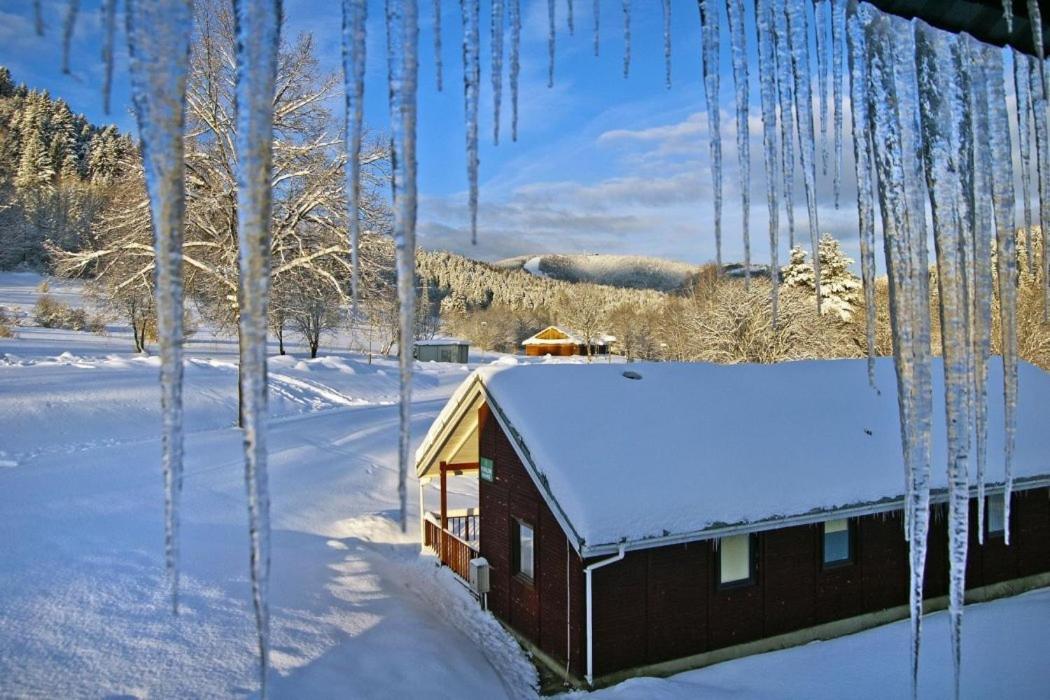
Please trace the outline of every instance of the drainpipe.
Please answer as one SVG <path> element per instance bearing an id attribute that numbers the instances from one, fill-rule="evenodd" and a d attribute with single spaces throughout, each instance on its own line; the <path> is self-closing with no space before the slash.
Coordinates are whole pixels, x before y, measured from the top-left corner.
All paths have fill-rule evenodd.
<path id="1" fill-rule="evenodd" d="M 625 544 L 621 543 L 617 555 L 588 565 L 584 570 L 585 575 L 586 619 L 587 670 L 585 679 L 589 685 L 593 685 L 593 616 L 592 593 L 592 571 L 597 569 L 622 560 L 625 555 Z"/>

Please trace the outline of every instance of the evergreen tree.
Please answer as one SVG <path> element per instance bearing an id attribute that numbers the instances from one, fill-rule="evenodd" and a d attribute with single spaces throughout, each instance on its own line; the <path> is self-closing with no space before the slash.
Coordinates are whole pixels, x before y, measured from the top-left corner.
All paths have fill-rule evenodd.
<path id="1" fill-rule="evenodd" d="M 822 314 L 834 313 L 843 321 L 850 321 L 860 302 L 862 284 L 860 280 L 850 270 L 853 260 L 845 256 L 838 241 L 831 234 L 824 233 L 818 245 L 818 252 L 822 271 L 821 288 L 823 304 Z M 798 246 L 791 250 L 789 264 L 782 269 L 783 281 L 785 286 L 802 288 L 814 293 L 816 289 L 814 271 L 805 251 Z"/>

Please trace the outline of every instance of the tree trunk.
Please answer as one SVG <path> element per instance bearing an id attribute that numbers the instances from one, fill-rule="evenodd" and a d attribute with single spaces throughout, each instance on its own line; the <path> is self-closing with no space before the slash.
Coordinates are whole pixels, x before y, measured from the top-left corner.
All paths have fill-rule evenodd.
<path id="1" fill-rule="evenodd" d="M 276 333 L 279 344 L 279 354 L 283 356 L 286 354 L 284 345 L 283 340 L 283 326 L 281 326 L 276 329 Z"/>

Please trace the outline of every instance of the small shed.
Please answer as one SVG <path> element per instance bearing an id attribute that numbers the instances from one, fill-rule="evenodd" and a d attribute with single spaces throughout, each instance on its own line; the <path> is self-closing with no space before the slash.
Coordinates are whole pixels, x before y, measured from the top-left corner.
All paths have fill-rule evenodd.
<path id="1" fill-rule="evenodd" d="M 434 362 L 467 363 L 469 355 L 469 341 L 453 338 L 435 338 L 415 341 L 413 354 L 415 359 L 422 362 Z"/>
<path id="2" fill-rule="evenodd" d="M 588 345 L 585 334 L 559 326 L 552 325 L 545 328 L 526 340 L 522 343 L 526 356 L 542 356 L 546 355 L 561 356 L 588 355 Z M 590 354 L 608 354 L 609 343 L 615 338 L 604 334 L 600 334 L 590 339 Z"/>

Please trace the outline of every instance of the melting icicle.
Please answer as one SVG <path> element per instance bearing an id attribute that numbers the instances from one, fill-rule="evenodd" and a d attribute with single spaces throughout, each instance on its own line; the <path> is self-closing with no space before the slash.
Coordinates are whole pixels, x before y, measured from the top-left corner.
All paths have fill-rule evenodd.
<path id="1" fill-rule="evenodd" d="M 1021 197 L 1023 204 L 1026 242 L 1027 267 L 1030 273 L 1034 273 L 1034 258 L 1032 246 L 1032 229 L 1033 225 L 1031 201 L 1029 195 L 1031 188 L 1031 128 L 1032 106 L 1031 92 L 1028 79 L 1027 58 L 1019 52 L 1012 50 L 1012 69 L 1016 102 L 1016 110 L 1018 134 L 1018 147 L 1020 159 Z"/>
<path id="2" fill-rule="evenodd" d="M 817 61 L 817 77 L 819 96 L 822 174 L 826 175 L 828 162 L 827 135 L 828 96 L 827 91 L 829 57 L 827 31 L 828 25 L 828 8 L 829 0 L 816 0 L 814 11 L 814 24 Z"/>
<path id="3" fill-rule="evenodd" d="M 777 75 L 777 88 L 780 118 L 781 170 L 783 182 L 783 196 L 787 218 L 789 239 L 789 248 L 795 248 L 794 193 L 794 176 L 795 160 L 793 143 L 795 126 L 793 110 L 794 95 L 790 62 L 790 54 L 786 15 L 781 0 L 775 0 L 774 10 L 775 38 L 775 56 Z"/>
<path id="4" fill-rule="evenodd" d="M 915 25 L 916 58 L 924 162 L 936 245 L 946 411 L 949 501 L 949 612 L 955 695 L 959 697 L 961 661 L 961 639 L 968 532 L 969 491 L 968 472 L 971 393 L 969 312 L 964 250 L 973 243 L 966 240 L 960 214 L 959 201 L 962 195 L 959 160 L 968 157 L 960 148 L 964 131 L 970 128 L 969 118 L 964 120 L 968 98 L 960 89 L 962 67 L 966 61 L 960 57 L 956 35 L 940 31 L 918 21 Z"/>
<path id="5" fill-rule="evenodd" d="M 708 117 L 714 194 L 716 262 L 720 274 L 722 269 L 721 221 L 722 217 L 722 154 L 720 130 L 719 84 L 720 62 L 719 35 L 720 29 L 717 0 L 698 0 L 701 22 L 702 64 L 705 105 Z"/>
<path id="6" fill-rule="evenodd" d="M 510 80 L 512 103 L 512 140 L 516 142 L 518 134 L 518 92 L 520 68 L 519 54 L 520 50 L 521 24 L 520 0 L 510 0 L 509 14 L 511 43 L 509 76 Z"/>
<path id="7" fill-rule="evenodd" d="M 857 201 L 862 280 L 865 299 L 867 364 L 869 384 L 875 388 L 875 337 L 876 333 L 875 258 L 875 234 L 873 188 L 871 173 L 873 156 L 869 128 L 870 119 L 868 110 L 867 89 L 868 84 L 867 53 L 864 35 L 856 15 L 851 15 L 848 20 L 849 58 L 855 171 L 857 183 Z"/>
<path id="8" fill-rule="evenodd" d="M 623 74 L 624 78 L 628 78 L 631 58 L 631 0 L 622 0 L 624 31 L 624 45 Z"/>
<path id="9" fill-rule="evenodd" d="M 787 27 L 794 83 L 794 106 L 797 119 L 800 153 L 806 192 L 812 255 L 818 314 L 822 309 L 821 268 L 818 251 L 819 226 L 816 194 L 815 135 L 814 130 L 809 62 L 809 49 L 806 29 L 805 0 L 787 0 Z"/>
<path id="10" fill-rule="evenodd" d="M 273 110 L 280 38 L 281 0 L 256 1 L 238 0 L 235 4 L 237 34 L 236 131 L 238 244 L 240 283 L 240 350 L 246 485 L 248 501 L 252 592 L 256 619 L 260 668 L 261 697 L 267 696 L 266 674 L 269 657 L 269 626 L 268 599 L 270 556 L 269 500 L 265 438 L 267 416 L 267 341 L 270 276 L 270 229 L 272 217 L 272 166 Z"/>
<path id="11" fill-rule="evenodd" d="M 469 202 L 471 237 L 471 243 L 476 245 L 477 239 L 478 167 L 478 110 L 480 79 L 479 46 L 479 0 L 461 0 L 463 31 L 463 57 L 466 133 L 466 148 L 469 189 Z"/>
<path id="12" fill-rule="evenodd" d="M 161 365 L 162 453 L 165 499 L 165 560 L 174 613 L 178 614 L 179 557 L 178 538 L 183 446 L 182 426 L 183 326 L 182 255 L 184 205 L 184 169 L 183 148 L 184 108 L 192 26 L 192 0 L 126 0 L 126 25 L 132 93 L 139 131 L 154 240 L 156 287 L 156 316 Z"/>
<path id="13" fill-rule="evenodd" d="M 839 208 L 841 189 L 841 178 L 843 147 L 843 114 L 842 109 L 845 42 L 845 20 L 846 0 L 832 0 L 832 52 L 833 130 L 834 146 L 833 169 L 833 193 L 835 209 Z"/>
<path id="14" fill-rule="evenodd" d="M 1001 343 L 1004 385 L 1004 423 L 1005 433 L 1004 456 L 1004 536 L 1006 544 L 1010 544 L 1010 510 L 1013 475 L 1012 468 L 1016 430 L 1016 411 L 1018 387 L 1017 291 L 1018 279 L 1018 264 L 1016 248 L 1015 203 L 1012 155 L 1009 130 L 1009 118 L 1003 81 L 1003 70 L 1001 52 L 985 45 L 983 49 L 987 56 L 986 67 L 986 79 L 988 86 L 988 112 L 992 183 L 997 245 L 996 253 L 1000 309 Z"/>
<path id="15" fill-rule="evenodd" d="M 1037 141 L 1037 149 L 1050 149 L 1047 138 L 1043 138 L 1043 145 L 1039 146 L 1039 128 L 1041 124 L 1045 136 L 1050 132 L 1050 114 L 1047 110 L 1047 100 L 1050 100 L 1050 87 L 1048 83 L 1040 5 L 1038 0 L 1028 0 L 1028 10 L 1038 62 L 1038 71 L 1042 101 L 1037 106 L 1035 114 Z M 1050 192 L 1043 190 L 1043 179 L 1050 179 L 1050 154 L 1048 154 L 1041 176 L 1040 188 L 1041 231 L 1043 240 L 1044 306 L 1044 321 L 1050 322 L 1050 255 L 1046 251 L 1050 250 L 1050 228 L 1047 221 L 1050 215 L 1046 210 L 1050 205 Z M 1044 166 L 1042 150 L 1039 159 L 1040 168 Z M 1009 502 L 1009 492 L 1007 492 L 1007 502 Z"/>
<path id="16" fill-rule="evenodd" d="M 62 50 L 62 62 L 61 69 L 64 74 L 70 74 L 70 55 L 71 45 L 79 10 L 79 0 L 67 0 L 67 8 L 63 23 Z"/>
<path id="17" fill-rule="evenodd" d="M 442 35 L 442 15 L 441 8 L 442 0 L 434 0 L 433 4 L 434 20 L 434 48 L 436 79 L 436 87 L 440 93 L 443 89 L 443 66 Z"/>
<path id="18" fill-rule="evenodd" d="M 116 23 L 116 0 L 103 0 L 101 8 L 102 15 L 103 37 L 102 59 L 104 68 L 103 85 L 103 107 L 105 114 L 109 115 L 114 59 L 114 46 Z"/>
<path id="19" fill-rule="evenodd" d="M 665 81 L 667 89 L 671 89 L 671 4 L 670 0 L 662 0 L 663 18 L 664 51 L 665 65 Z"/>
<path id="20" fill-rule="evenodd" d="M 774 15 L 773 0 L 757 0 L 756 15 L 759 56 L 760 99 L 763 125 L 763 145 L 766 181 L 770 252 L 771 306 L 772 325 L 776 328 L 778 315 L 779 257 L 779 232 L 777 188 L 777 110 L 775 50 L 773 36 Z"/>
<path id="21" fill-rule="evenodd" d="M 491 13 L 491 50 L 492 72 L 491 78 L 493 93 L 494 121 L 493 128 L 494 145 L 499 145 L 502 87 L 503 52 L 504 0 L 492 0 Z"/>
<path id="22" fill-rule="evenodd" d="M 749 83 L 745 26 L 745 16 L 743 0 L 728 0 L 727 5 L 731 45 L 732 71 L 735 89 L 736 115 L 736 137 L 739 162 L 739 171 L 742 206 L 742 230 L 744 253 L 744 269 L 745 287 L 749 286 L 751 272 L 749 218 L 750 210 L 750 158 L 749 149 L 750 137 L 748 119 Z"/>
<path id="23" fill-rule="evenodd" d="M 574 5 L 573 0 L 567 0 L 567 25 L 569 30 L 570 36 L 574 36 Z"/>
<path id="24" fill-rule="evenodd" d="M 874 150 L 890 291 L 891 317 L 906 484 L 905 524 L 910 553 L 909 607 L 911 612 L 913 696 L 917 691 L 925 555 L 929 518 L 929 463 L 932 402 L 930 372 L 929 291 L 921 163 L 912 155 L 919 152 L 916 118 L 916 91 L 914 65 L 906 58 L 914 55 L 908 22 L 888 18 L 864 3 L 857 11 L 867 49 L 869 82 L 868 103 L 872 140 L 881 146 Z"/>
<path id="25" fill-rule="evenodd" d="M 554 81 L 555 57 L 556 26 L 555 23 L 555 4 L 556 0 L 548 0 L 548 57 L 549 61 L 548 72 L 548 79 L 547 88 L 553 87 Z"/>
<path id="26" fill-rule="evenodd" d="M 348 198 L 348 212 L 352 268 L 352 303 L 356 311 L 359 295 L 360 273 L 359 249 L 360 229 L 360 157 L 362 138 L 364 84 L 366 53 L 367 0 L 343 0 L 342 50 L 346 107 L 346 131 L 345 136 L 347 156 L 346 183 Z"/>
<path id="27" fill-rule="evenodd" d="M 592 12 L 593 12 L 593 46 L 594 54 L 597 58 L 599 54 L 599 39 L 600 17 L 600 0 L 594 0 Z"/>
<path id="28" fill-rule="evenodd" d="M 35 30 L 38 36 L 43 36 L 44 34 L 45 28 L 43 19 L 42 4 L 41 0 L 34 0 L 33 8 L 34 10 L 34 22 Z"/>
<path id="29" fill-rule="evenodd" d="M 410 417 L 415 295 L 415 234 L 417 207 L 416 119 L 417 115 L 418 46 L 418 13 L 417 0 L 387 0 L 386 13 L 388 48 L 388 76 L 391 125 L 393 232 L 399 308 L 399 372 L 400 376 L 398 490 L 400 505 L 399 521 L 403 533 L 407 530 L 407 501 L 406 482 L 410 453 Z M 475 36 L 477 24 L 475 11 Z"/>
<path id="30" fill-rule="evenodd" d="M 1042 73 L 1040 63 L 1027 57 L 1030 89 L 1033 105 L 1033 118 L 1035 137 L 1040 223 L 1044 251 L 1042 265 L 1045 280 L 1050 269 L 1050 256 L 1045 251 L 1050 250 L 1050 176 L 1050 129 L 1046 118 L 1048 106 L 1047 95 L 1043 88 Z M 1050 305 L 1044 305 L 1046 313 L 1050 313 Z"/>
<path id="31" fill-rule="evenodd" d="M 1005 21 L 1007 26 L 1007 30 L 1009 34 L 1013 34 L 1013 24 L 1014 20 L 1013 9 L 1013 0 L 1002 0 Z"/>

